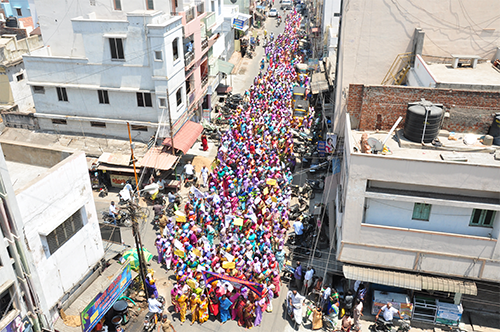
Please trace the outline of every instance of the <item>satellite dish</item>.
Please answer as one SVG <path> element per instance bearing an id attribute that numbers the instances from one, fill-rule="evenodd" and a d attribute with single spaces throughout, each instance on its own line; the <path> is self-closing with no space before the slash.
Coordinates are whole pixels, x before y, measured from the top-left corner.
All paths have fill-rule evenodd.
<path id="1" fill-rule="evenodd" d="M 377 139 L 373 137 L 369 137 L 367 141 L 371 148 L 373 152 L 379 152 L 383 150 L 383 144 Z"/>

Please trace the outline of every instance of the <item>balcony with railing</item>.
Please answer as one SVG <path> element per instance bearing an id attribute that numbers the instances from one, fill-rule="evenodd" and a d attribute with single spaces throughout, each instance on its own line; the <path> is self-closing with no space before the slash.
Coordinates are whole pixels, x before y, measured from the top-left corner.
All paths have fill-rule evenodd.
<path id="1" fill-rule="evenodd" d="M 207 14 L 207 15 L 204 19 L 205 27 L 206 25 L 207 32 L 216 24 L 216 20 L 217 18 L 215 13 L 213 12 L 211 12 Z"/>
<path id="2" fill-rule="evenodd" d="M 205 7 L 204 9 L 205 5 L 204 2 L 199 2 L 196 4 L 196 8 L 198 15 L 199 15 L 203 14 L 205 11 Z"/>
<path id="3" fill-rule="evenodd" d="M 208 39 L 206 38 L 202 40 L 201 43 L 202 50 L 205 50 L 208 46 Z"/>
<path id="4" fill-rule="evenodd" d="M 190 51 L 192 52 L 185 52 L 185 66 L 187 66 L 193 62 L 194 60 L 194 51 Z"/>
<path id="5" fill-rule="evenodd" d="M 188 93 L 188 105 L 190 106 L 194 103 L 196 94 L 196 90 L 192 91 L 189 95 Z"/>
<path id="6" fill-rule="evenodd" d="M 185 14 L 186 24 L 193 20 L 196 16 L 195 7 L 190 7 L 190 8 L 185 10 Z"/>
<path id="7" fill-rule="evenodd" d="M 201 80 L 201 84 L 202 88 L 206 87 L 207 83 L 208 85 L 209 76 L 207 72 L 205 75 L 206 76 L 203 76 Z"/>

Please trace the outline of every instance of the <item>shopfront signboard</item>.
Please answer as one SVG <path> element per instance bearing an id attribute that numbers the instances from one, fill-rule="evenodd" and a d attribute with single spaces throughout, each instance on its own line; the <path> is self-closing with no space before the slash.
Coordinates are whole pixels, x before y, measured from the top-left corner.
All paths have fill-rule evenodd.
<path id="1" fill-rule="evenodd" d="M 127 288 L 130 284 L 132 280 L 131 267 L 128 261 L 120 273 L 106 289 L 104 292 L 98 294 L 80 314 L 83 332 L 88 332 L 92 330 L 94 326 L 98 323 L 113 305 L 120 296 Z"/>

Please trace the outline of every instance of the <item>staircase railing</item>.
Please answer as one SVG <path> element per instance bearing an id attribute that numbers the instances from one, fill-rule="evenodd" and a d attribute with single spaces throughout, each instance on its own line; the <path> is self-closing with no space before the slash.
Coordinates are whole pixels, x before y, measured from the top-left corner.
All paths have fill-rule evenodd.
<path id="1" fill-rule="evenodd" d="M 405 80 L 407 74 L 410 69 L 414 59 L 413 53 L 402 53 L 397 55 L 396 59 L 393 62 L 389 70 L 382 81 L 381 85 L 401 85 Z"/>

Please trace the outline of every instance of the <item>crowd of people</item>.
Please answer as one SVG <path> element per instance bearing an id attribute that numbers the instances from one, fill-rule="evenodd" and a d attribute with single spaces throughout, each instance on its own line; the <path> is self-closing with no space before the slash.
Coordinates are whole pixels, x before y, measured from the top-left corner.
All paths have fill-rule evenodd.
<path id="1" fill-rule="evenodd" d="M 265 48 L 269 63 L 266 70 L 260 72 L 245 95 L 246 106 L 239 106 L 229 121 L 229 128 L 221 140 L 213 170 L 205 175 L 204 182 L 208 192 L 203 192 L 193 187 L 183 211 L 175 217 L 162 219 L 161 232 L 156 241 L 159 262 L 175 272 L 177 281 L 171 292 L 171 301 L 183 324 L 189 311 L 192 324 L 205 322 L 211 315 L 217 316 L 222 324 L 229 320 L 236 320 L 239 326 L 250 328 L 261 324 L 263 313 L 272 311 L 272 299 L 278 296 L 281 284 L 280 275 L 285 259 L 284 245 L 286 233 L 289 228 L 288 212 L 291 196 L 289 185 L 292 180 L 290 168 L 293 157 L 293 139 L 290 130 L 292 123 L 292 91 L 294 86 L 307 83 L 294 71 L 297 61 L 298 41 L 296 37 L 301 18 L 294 10 L 288 14 L 284 32 Z M 217 280 L 207 282 L 207 272 L 217 276 Z M 247 285 L 259 285 L 255 289 Z"/>

